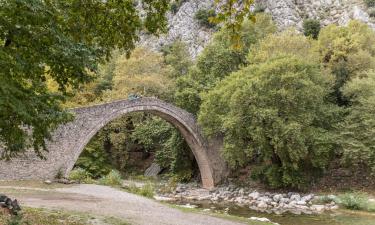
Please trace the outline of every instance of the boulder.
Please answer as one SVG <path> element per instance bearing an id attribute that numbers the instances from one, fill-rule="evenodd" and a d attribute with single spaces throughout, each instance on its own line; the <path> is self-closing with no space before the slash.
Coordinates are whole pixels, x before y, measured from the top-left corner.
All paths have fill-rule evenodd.
<path id="1" fill-rule="evenodd" d="M 152 163 L 150 167 L 146 169 L 145 174 L 144 172 L 144 176 L 150 177 L 154 177 L 158 175 L 162 170 L 162 168 L 156 163 Z"/>

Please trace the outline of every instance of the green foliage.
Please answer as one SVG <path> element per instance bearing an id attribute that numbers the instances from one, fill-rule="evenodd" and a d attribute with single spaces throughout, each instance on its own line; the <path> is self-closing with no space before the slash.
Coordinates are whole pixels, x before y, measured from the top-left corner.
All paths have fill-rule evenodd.
<path id="1" fill-rule="evenodd" d="M 83 152 L 82 152 L 75 165 L 75 166 L 83 169 L 89 173 L 91 178 L 98 178 L 108 174 L 112 168 L 110 160 L 109 161 L 110 157 L 107 152 L 103 151 L 103 148 L 102 139 L 94 137 L 85 148 Z"/>
<path id="2" fill-rule="evenodd" d="M 219 9 L 219 12 L 216 17 L 212 19 L 212 22 L 217 24 L 222 23 L 224 28 L 231 31 L 228 37 L 229 42 L 230 40 L 231 46 L 229 47 L 236 49 L 240 49 L 243 47 L 242 30 L 242 23 L 248 19 L 254 22 L 256 19 L 253 12 L 251 12 L 251 7 L 254 3 L 254 0 L 228 0 L 224 1 L 218 0 L 214 0 Z"/>
<path id="3" fill-rule="evenodd" d="M 364 0 L 365 4 L 369 7 L 375 7 L 375 0 Z"/>
<path id="4" fill-rule="evenodd" d="M 110 56 L 113 50 L 119 48 L 128 53 L 133 49 L 141 30 L 146 30 L 152 33 L 157 33 L 165 29 L 167 22 L 164 15 L 168 9 L 168 1 L 164 0 L 151 1 L 147 0 L 141 1 L 141 8 L 145 12 L 143 17 L 131 0 L 121 1 L 104 1 L 96 0 L 87 2 L 83 4 L 79 0 L 65 1 L 52 0 L 48 1 L 35 0 L 29 1 L 15 1 L 8 0 L 0 2 L 0 63 L 0 84 L 0 142 L 6 145 L 2 156 L 8 158 L 16 155 L 31 147 L 41 156 L 41 150 L 45 149 L 45 139 L 50 137 L 50 132 L 59 124 L 68 120 L 68 114 L 59 106 L 71 88 L 76 88 L 93 79 L 98 68 L 98 63 L 103 61 Z M 47 87 L 47 77 L 58 83 L 58 92 L 51 92 Z"/>
<path id="5" fill-rule="evenodd" d="M 303 25 L 304 35 L 308 37 L 312 37 L 313 39 L 317 39 L 319 35 L 320 30 L 321 28 L 320 21 L 315 19 L 307 19 L 303 21 Z"/>
<path id="6" fill-rule="evenodd" d="M 116 99 L 122 99 L 130 94 L 134 94 L 135 93 L 147 97 L 157 97 L 164 100 L 168 100 L 172 94 L 170 93 L 174 90 L 173 85 L 173 81 L 170 79 L 172 67 L 166 64 L 162 55 L 143 48 L 136 48 L 133 52 L 131 57 L 127 59 L 126 55 L 121 55 L 115 59 L 114 57 L 115 63 L 114 74 L 112 80 L 112 89 L 103 92 L 102 101 L 110 101 Z"/>
<path id="7" fill-rule="evenodd" d="M 231 75 L 218 84 L 215 88 L 205 94 L 198 120 L 203 127 L 206 134 L 211 136 L 219 134 L 224 134 L 224 143 L 223 156 L 232 167 L 244 165 L 254 159 L 260 166 L 259 173 L 271 187 L 294 187 L 301 188 L 305 183 L 305 178 L 313 169 L 324 168 L 327 164 L 330 158 L 332 147 L 332 136 L 329 131 L 334 106 L 326 102 L 329 86 L 328 80 L 320 74 L 318 66 L 299 57 L 288 55 L 282 55 L 270 59 L 260 64 L 250 65 Z"/>
<path id="8" fill-rule="evenodd" d="M 295 30 L 290 29 L 283 32 L 271 34 L 266 37 L 262 39 L 256 44 L 251 47 L 249 53 L 247 57 L 248 62 L 252 64 L 263 63 L 267 61 L 272 58 L 282 55 L 288 54 L 303 58 L 311 62 L 318 63 L 318 58 L 316 54 L 312 50 L 313 42 L 301 35 Z"/>
<path id="9" fill-rule="evenodd" d="M 336 25 L 329 25 L 321 30 L 318 41 L 316 51 L 319 55 L 321 63 L 328 73 L 332 73 L 335 77 L 335 85 L 333 95 L 339 105 L 348 105 L 348 100 L 342 94 L 341 89 L 347 81 L 370 69 L 375 69 L 375 32 L 366 24 L 356 21 L 352 21 L 345 27 L 340 27 Z"/>
<path id="10" fill-rule="evenodd" d="M 368 200 L 368 196 L 365 195 L 365 194 L 357 192 L 353 192 L 355 193 L 346 193 L 339 196 L 339 203 L 343 206 L 348 209 L 355 210 L 364 210 L 368 209 L 369 204 Z"/>
<path id="11" fill-rule="evenodd" d="M 231 30 L 223 29 L 217 33 L 215 35 L 212 41 L 204 50 L 197 60 L 196 65 L 191 68 L 188 74 L 177 79 L 176 83 L 175 102 L 176 104 L 192 113 L 197 114 L 201 103 L 201 98 L 200 94 L 213 88 L 216 83 L 234 71 L 238 70 L 242 66 L 246 64 L 246 56 L 251 45 L 267 35 L 276 31 L 276 26 L 274 25 L 270 16 L 262 14 L 258 14 L 256 23 L 249 21 L 245 21 L 242 26 L 240 32 L 243 45 L 241 49 L 235 49 L 231 48 L 232 44 L 229 37 L 231 34 Z"/>
<path id="12" fill-rule="evenodd" d="M 348 109 L 348 114 L 342 122 L 337 126 L 338 135 L 337 142 L 342 146 L 343 159 L 345 163 L 351 167 L 366 165 L 375 175 L 375 121 L 374 117 L 375 113 L 375 71 L 369 71 L 361 75 L 361 77 L 354 78 L 345 85 L 342 90 L 345 96 L 350 102 L 350 106 Z"/>
<path id="13" fill-rule="evenodd" d="M 191 57 L 187 51 L 187 47 L 185 43 L 180 41 L 177 41 L 167 46 L 163 49 L 164 59 L 166 64 L 171 66 L 172 67 L 171 76 L 173 78 L 177 78 L 185 75 L 188 73 L 189 69 L 193 64 Z"/>
<path id="14" fill-rule="evenodd" d="M 121 175 L 118 171 L 114 170 L 111 170 L 110 173 L 100 179 L 99 178 L 99 183 L 103 185 L 116 186 L 118 186 L 122 184 L 122 179 Z"/>
<path id="15" fill-rule="evenodd" d="M 201 26 L 208 28 L 213 28 L 217 25 L 216 24 L 211 22 L 211 19 L 216 16 L 215 10 L 211 9 L 209 10 L 205 9 L 201 9 L 197 11 L 194 17 L 196 17 L 195 18 Z"/>
<path id="16" fill-rule="evenodd" d="M 81 168 L 75 168 L 75 169 L 71 171 L 69 175 L 69 179 L 72 180 L 77 181 L 81 183 L 83 182 L 90 177 L 91 177 L 91 174 L 85 170 Z"/>

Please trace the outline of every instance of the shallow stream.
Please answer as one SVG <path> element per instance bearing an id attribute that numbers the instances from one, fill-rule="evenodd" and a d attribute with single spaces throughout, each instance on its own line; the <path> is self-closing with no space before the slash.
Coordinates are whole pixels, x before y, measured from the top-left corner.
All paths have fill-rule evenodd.
<path id="1" fill-rule="evenodd" d="M 317 215 L 302 215 L 286 214 L 280 215 L 257 212 L 246 207 L 242 207 L 234 205 L 222 204 L 215 204 L 207 202 L 188 202 L 182 201 L 175 204 L 180 205 L 189 204 L 194 205 L 201 209 L 209 209 L 213 212 L 226 213 L 232 215 L 246 218 L 255 217 L 263 218 L 267 218 L 273 222 L 282 225 L 375 225 L 375 214 L 371 213 L 355 211 L 351 211 L 341 210 L 334 212 Z"/>

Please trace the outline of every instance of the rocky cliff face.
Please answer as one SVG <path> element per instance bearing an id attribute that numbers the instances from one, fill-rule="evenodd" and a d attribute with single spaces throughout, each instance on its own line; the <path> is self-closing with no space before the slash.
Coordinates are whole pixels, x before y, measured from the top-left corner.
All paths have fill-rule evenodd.
<path id="1" fill-rule="evenodd" d="M 323 27 L 332 23 L 341 25 L 345 25 L 352 19 L 356 19 L 365 22 L 375 30 L 375 19 L 369 16 L 367 8 L 362 0 L 256 0 L 257 7 L 263 8 L 266 12 L 271 14 L 275 22 L 281 30 L 291 27 L 295 27 L 300 30 L 302 29 L 302 23 L 305 18 L 311 18 L 320 20 Z M 194 17 L 196 12 L 200 9 L 208 9 L 214 7 L 214 0 L 186 0 L 180 7 L 176 13 L 168 15 L 169 25 L 169 29 L 168 33 L 158 38 L 147 36 L 141 37 L 141 44 L 145 45 L 153 49 L 159 49 L 171 43 L 176 40 L 180 40 L 187 43 L 189 47 L 189 52 L 194 59 L 202 50 L 209 41 L 212 35 L 213 31 L 207 28 L 200 26 Z"/>

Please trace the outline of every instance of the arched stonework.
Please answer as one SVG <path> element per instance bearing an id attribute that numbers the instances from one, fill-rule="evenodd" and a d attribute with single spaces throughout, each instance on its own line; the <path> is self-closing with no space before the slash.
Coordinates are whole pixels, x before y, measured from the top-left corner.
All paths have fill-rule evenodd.
<path id="1" fill-rule="evenodd" d="M 214 140 L 208 141 L 204 139 L 193 115 L 179 108 L 155 98 L 142 98 L 134 100 L 122 100 L 104 104 L 87 107 L 72 109 L 72 111 L 75 115 L 74 121 L 60 126 L 53 134 L 52 141 L 47 143 L 47 148 L 49 152 L 45 154 L 46 160 L 38 159 L 33 152 L 28 152 L 27 156 L 14 159 L 9 162 L 0 161 L 0 179 L 40 179 L 53 178 L 61 170 L 65 175 L 70 172 L 82 151 L 93 136 L 104 126 L 114 119 L 131 112 L 148 112 L 159 116 L 174 125 L 181 133 L 190 147 L 195 157 L 200 170 L 203 188 L 212 188 L 227 175 L 227 168 L 225 163 L 218 153 L 222 143 L 218 140 Z"/>

